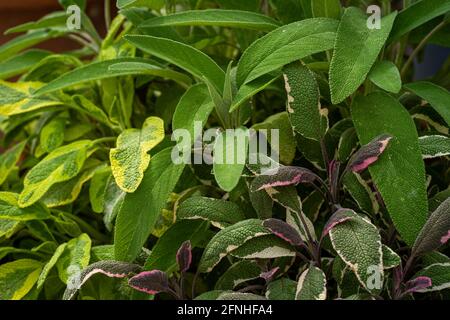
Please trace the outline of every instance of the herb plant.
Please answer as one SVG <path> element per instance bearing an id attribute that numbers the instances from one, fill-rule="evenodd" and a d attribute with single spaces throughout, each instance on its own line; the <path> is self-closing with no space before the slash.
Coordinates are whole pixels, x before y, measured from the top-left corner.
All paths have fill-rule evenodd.
<path id="1" fill-rule="evenodd" d="M 328 0 L 117 0 L 118 14 L 111 20 L 111 2 L 105 1 L 106 36 L 101 36 L 85 12 L 86 0 L 59 0 L 62 10 L 7 31 L 21 34 L 0 48 L 0 299 L 255 299 L 312 300 L 339 299 L 447 299 L 450 286 L 450 262 L 448 242 L 450 238 L 450 92 L 450 59 L 430 78 L 416 82 L 415 69 L 429 44 L 450 47 L 450 0 L 394 1 Z M 257 152 L 257 163 L 217 162 L 217 154 L 243 150 L 237 142 L 224 139 L 227 130 L 278 132 L 280 146 L 269 145 L 278 157 L 277 164 Z M 83 46 L 77 51 L 54 53 L 32 47 L 54 37 L 67 37 Z M 175 162 L 173 156 L 181 141 L 174 136 L 180 129 L 189 133 L 191 140 L 183 145 L 188 159 L 209 150 L 211 162 Z M 216 132 L 210 141 L 198 143 L 198 126 Z M 266 171 L 265 160 L 276 167 Z"/>

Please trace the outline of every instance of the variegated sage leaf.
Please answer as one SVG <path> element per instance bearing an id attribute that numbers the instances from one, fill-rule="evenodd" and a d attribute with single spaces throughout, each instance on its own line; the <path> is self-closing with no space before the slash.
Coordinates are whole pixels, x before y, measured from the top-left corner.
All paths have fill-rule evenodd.
<path id="1" fill-rule="evenodd" d="M 43 84 L 38 82 L 23 82 L 11 83 L 0 80 L 0 115 L 5 116 L 12 116 L 44 108 L 61 105 L 63 103 L 44 96 L 42 97 L 32 97 L 35 91 L 43 86 Z"/>
<path id="2" fill-rule="evenodd" d="M 83 284 L 96 274 L 102 274 L 108 277 L 113 278 L 124 278 L 132 274 L 140 272 L 142 268 L 138 265 L 125 262 L 115 261 L 109 260 L 105 260 L 94 263 L 90 265 L 82 271 L 80 275 L 79 280 L 74 286 L 68 287 L 64 293 L 64 300 L 70 300 L 82 286 Z"/>
<path id="3" fill-rule="evenodd" d="M 0 300 L 19 300 L 29 293 L 37 281 L 43 265 L 41 262 L 29 259 L 22 259 L 0 265 Z"/>
<path id="4" fill-rule="evenodd" d="M 243 259 L 270 259 L 284 257 L 294 257 L 296 253 L 295 252 L 294 248 L 285 241 L 279 238 L 272 234 L 271 234 L 253 238 L 247 241 L 236 249 L 231 251 L 230 254 L 235 257 Z"/>
<path id="5" fill-rule="evenodd" d="M 377 229 L 368 219 L 358 215 L 350 210 L 347 210 L 347 213 L 351 218 L 343 223 L 337 224 L 331 229 L 329 233 L 332 245 L 335 250 L 348 267 L 353 271 L 361 285 L 370 292 L 379 291 L 382 287 L 373 286 L 372 287 L 371 278 L 375 274 L 380 282 L 381 286 L 383 277 L 383 262 L 381 238 Z"/>
<path id="6" fill-rule="evenodd" d="M 11 172 L 15 167 L 20 158 L 21 155 L 28 141 L 23 141 L 9 149 L 0 156 L 0 186 L 5 182 Z"/>
<path id="7" fill-rule="evenodd" d="M 210 241 L 206 247 L 202 256 L 199 266 L 199 272 L 204 273 L 209 272 L 227 255 L 244 244 L 251 239 L 270 234 L 270 233 L 267 229 L 263 227 L 261 220 L 253 219 L 242 221 L 226 228 L 218 232 Z"/>
<path id="8" fill-rule="evenodd" d="M 429 292 L 438 291 L 450 288 L 450 263 L 437 263 L 429 266 L 420 271 L 413 276 L 413 279 L 416 279 L 420 277 L 426 277 L 431 279 L 431 286 L 417 290 L 417 292 L 423 292 L 421 293 Z"/>
<path id="9" fill-rule="evenodd" d="M 432 135 L 430 136 L 423 136 L 419 138 L 419 146 L 421 150 L 423 159 L 428 159 L 440 157 L 449 156 L 450 154 L 450 138 L 445 136 L 437 135 Z"/>
<path id="10" fill-rule="evenodd" d="M 88 155 L 89 148 L 92 146 L 92 142 L 88 140 L 82 140 L 66 145 L 55 150 L 48 155 L 28 172 L 24 180 L 24 188 L 19 198 L 19 206 L 26 207 L 31 205 L 43 197 L 44 195 L 54 184 L 72 179 L 80 172 Z"/>
<path id="11" fill-rule="evenodd" d="M 168 277 L 166 273 L 159 270 L 154 270 L 150 271 L 144 271 L 133 277 L 128 282 L 131 287 L 139 291 L 144 292 L 148 294 L 154 295 L 158 293 L 165 292 L 169 292 L 169 281 Z"/>
<path id="12" fill-rule="evenodd" d="M 245 219 L 245 216 L 240 207 L 236 204 L 230 201 L 204 197 L 196 197 L 198 196 L 189 198 L 182 202 L 178 209 L 176 214 L 178 219 L 199 219 L 208 221 L 216 227 L 222 229 Z"/>
<path id="13" fill-rule="evenodd" d="M 261 273 L 261 269 L 256 262 L 249 260 L 242 260 L 230 266 L 221 276 L 216 283 L 215 288 L 217 290 L 232 290 L 239 285 L 247 281 L 259 278 Z"/>
<path id="14" fill-rule="evenodd" d="M 19 195 L 14 193 L 8 192 L 0 192 L 0 219 L 4 219 L 16 221 L 42 220 L 51 218 L 51 215 L 49 211 L 45 206 L 40 203 L 36 203 L 30 206 L 25 208 L 21 208 L 18 203 Z"/>
<path id="15" fill-rule="evenodd" d="M 180 272 L 185 272 L 189 269 L 192 262 L 192 247 L 191 242 L 188 240 L 184 242 L 183 243 L 177 252 L 176 259 Z"/>
<path id="16" fill-rule="evenodd" d="M 267 228 L 270 231 L 276 236 L 286 241 L 292 245 L 297 246 L 301 246 L 303 243 L 302 239 L 300 235 L 294 227 L 283 221 L 278 219 L 268 219 L 263 222 L 263 226 Z"/>
<path id="17" fill-rule="evenodd" d="M 87 234 L 81 234 L 79 237 L 71 239 L 67 244 L 64 251 L 57 262 L 56 265 L 58 271 L 59 277 L 62 281 L 70 286 L 74 284 L 79 280 L 82 270 L 86 268 L 89 264 L 91 253 L 90 254 L 91 246 L 92 242 L 90 238 Z"/>
<path id="18" fill-rule="evenodd" d="M 297 286 L 297 282 L 292 280 L 288 278 L 282 278 L 277 280 L 272 281 L 268 284 L 266 294 L 266 298 L 270 300 L 295 300 Z"/>
<path id="19" fill-rule="evenodd" d="M 392 136 L 383 134 L 377 137 L 367 144 L 363 146 L 353 155 L 349 161 L 348 166 L 349 169 L 354 172 L 359 173 L 366 169 L 372 164 L 377 161 L 379 157 L 384 151 L 387 147 Z"/>
<path id="20" fill-rule="evenodd" d="M 412 251 L 414 255 L 418 256 L 423 254 L 434 250 L 447 243 L 450 239 L 450 198 L 447 198 L 430 216 L 419 234 L 413 247 Z"/>
<path id="21" fill-rule="evenodd" d="M 112 172 L 118 186 L 125 192 L 132 193 L 138 188 L 144 176 L 144 173 L 150 162 L 150 156 L 148 152 L 160 143 L 164 137 L 164 125 L 162 119 L 155 117 L 148 117 L 145 121 L 141 130 L 133 129 L 129 129 L 121 133 L 117 140 L 117 147 L 110 150 L 110 157 Z"/>
<path id="22" fill-rule="evenodd" d="M 326 276 L 322 270 L 314 266 L 310 266 L 308 269 L 303 272 L 300 276 L 297 284 L 297 288 L 295 298 L 297 300 L 325 300 L 327 295 L 327 290 L 326 286 L 327 282 Z"/>
<path id="23" fill-rule="evenodd" d="M 384 269 L 391 269 L 400 265 L 401 264 L 401 260 L 400 256 L 387 246 L 383 244 L 382 248 L 383 258 L 383 265 Z"/>
<path id="24" fill-rule="evenodd" d="M 318 141 L 323 137 L 324 131 L 322 127 L 322 114 L 327 109 L 321 109 L 319 88 L 314 73 L 305 66 L 298 62 L 286 66 L 283 70 L 285 83 L 285 87 L 287 94 L 287 110 L 293 130 L 305 138 L 312 139 Z"/>
<path id="25" fill-rule="evenodd" d="M 317 175 L 310 170 L 305 168 L 289 166 L 283 166 L 273 170 L 273 172 L 266 172 L 265 174 L 256 176 L 252 183 L 251 188 L 253 192 L 276 187 L 295 186 L 301 183 L 312 183 L 317 179 Z"/>

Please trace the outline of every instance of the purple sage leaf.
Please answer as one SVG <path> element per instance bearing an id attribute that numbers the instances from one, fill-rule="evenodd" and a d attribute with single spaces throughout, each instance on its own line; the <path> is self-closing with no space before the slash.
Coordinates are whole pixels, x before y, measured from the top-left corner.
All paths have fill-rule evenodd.
<path id="1" fill-rule="evenodd" d="M 274 170 L 271 172 L 267 172 L 263 175 L 257 176 L 253 181 L 251 187 L 253 192 L 269 188 L 289 186 L 294 186 L 300 183 L 312 183 L 317 179 L 317 175 L 310 170 L 305 168 L 290 166 L 284 166 Z"/>
<path id="2" fill-rule="evenodd" d="M 405 294 L 417 292 L 432 286 L 432 279 L 428 277 L 424 276 L 420 276 L 416 278 L 407 282 L 405 286 L 406 286 L 405 290 Z"/>
<path id="3" fill-rule="evenodd" d="M 384 152 L 393 136 L 387 135 L 382 135 L 375 138 L 370 142 L 366 145 L 362 146 L 351 158 L 349 162 L 348 167 L 351 171 L 358 173 L 362 172 L 366 169 L 372 164 L 377 161 L 380 155 Z"/>
<path id="4" fill-rule="evenodd" d="M 185 272 L 190 268 L 192 261 L 192 246 L 190 241 L 188 240 L 183 243 L 180 247 L 177 253 L 176 258 L 177 263 L 179 267 L 180 272 Z"/>
<path id="5" fill-rule="evenodd" d="M 425 253 L 430 252 L 438 248 L 442 245 L 446 243 L 450 238 L 450 198 L 447 198 L 431 215 L 423 227 L 416 240 L 413 247 L 413 254 L 417 256 L 421 255 Z"/>
<path id="6" fill-rule="evenodd" d="M 275 276 L 276 274 L 280 269 L 279 267 L 276 267 L 268 271 L 261 273 L 260 277 L 264 279 L 267 282 L 271 281 Z"/>
<path id="7" fill-rule="evenodd" d="M 300 235 L 297 230 L 287 223 L 281 220 L 272 218 L 264 221 L 262 225 L 266 228 L 276 236 L 295 246 L 299 246 L 304 245 Z"/>
<path id="8" fill-rule="evenodd" d="M 102 274 L 108 277 L 113 278 L 124 278 L 132 274 L 137 273 L 141 271 L 141 267 L 138 265 L 124 262 L 116 261 L 110 261 L 106 260 L 104 261 L 97 262 L 90 265 L 82 271 L 79 277 L 76 277 L 78 283 L 71 283 L 64 292 L 63 299 L 68 300 L 72 299 L 76 293 L 89 278 L 96 274 Z"/>
<path id="9" fill-rule="evenodd" d="M 150 271 L 145 271 L 131 278 L 128 283 L 133 288 L 139 291 L 154 295 L 158 293 L 165 292 L 169 292 L 169 283 L 167 274 L 165 272 L 158 270 L 154 270 Z"/>
<path id="10" fill-rule="evenodd" d="M 329 219 L 324 228 L 323 231 L 322 235 L 325 236 L 337 225 L 342 223 L 351 219 L 355 216 L 356 213 L 353 210 L 349 209 L 344 208 L 337 210 Z"/>

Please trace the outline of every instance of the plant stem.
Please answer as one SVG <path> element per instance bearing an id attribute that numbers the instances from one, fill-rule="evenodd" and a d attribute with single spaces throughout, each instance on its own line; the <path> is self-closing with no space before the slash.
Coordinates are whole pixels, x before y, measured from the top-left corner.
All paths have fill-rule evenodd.
<path id="1" fill-rule="evenodd" d="M 77 35 L 73 34 L 69 34 L 67 37 L 75 41 L 84 46 L 89 48 L 95 52 L 96 53 L 100 52 L 99 51 L 99 48 L 94 44 L 90 42 L 87 41 L 81 37 Z"/>
<path id="2" fill-rule="evenodd" d="M 444 27 L 447 23 L 448 22 L 444 20 L 426 35 L 418 45 L 405 63 L 401 71 L 401 77 L 403 78 L 416 57 L 428 42 L 433 35 L 435 34 Z"/>
<path id="3" fill-rule="evenodd" d="M 111 5 L 110 0 L 105 0 L 104 3 L 104 11 L 105 25 L 107 30 L 109 30 L 111 22 Z"/>

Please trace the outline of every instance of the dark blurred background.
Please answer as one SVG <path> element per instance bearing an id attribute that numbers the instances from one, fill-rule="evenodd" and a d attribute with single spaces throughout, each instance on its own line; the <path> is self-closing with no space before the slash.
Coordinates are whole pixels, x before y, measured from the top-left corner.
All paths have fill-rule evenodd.
<path id="1" fill-rule="evenodd" d="M 14 26 L 31 21 L 39 20 L 43 16 L 57 10 L 62 10 L 57 0 L 0 0 L 0 45 L 17 36 L 17 34 L 7 35 L 3 34 L 6 30 Z M 101 33 L 102 35 L 104 32 L 104 19 L 103 12 L 104 0 L 89 0 L 87 12 Z M 57 39 L 46 42 L 38 47 L 58 52 L 78 48 L 79 45 L 68 39 Z M 115 9 L 115 0 L 111 0 L 111 7 Z"/>

